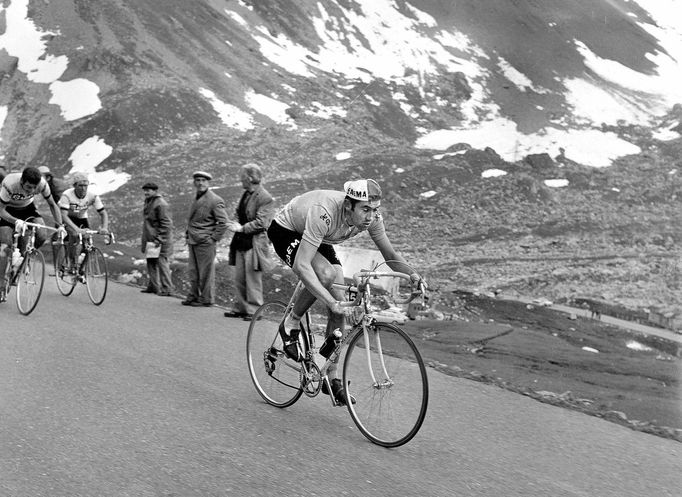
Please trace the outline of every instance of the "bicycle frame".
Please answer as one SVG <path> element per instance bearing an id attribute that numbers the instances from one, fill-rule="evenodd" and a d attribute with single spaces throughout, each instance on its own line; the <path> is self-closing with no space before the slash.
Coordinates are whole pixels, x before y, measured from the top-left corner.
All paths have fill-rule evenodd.
<path id="1" fill-rule="evenodd" d="M 403 273 L 390 271 L 361 271 L 353 276 L 355 285 L 334 283 L 333 287 L 340 290 L 344 290 L 350 298 L 355 294 L 355 298 L 344 303 L 347 307 L 354 306 L 362 307 L 362 316 L 355 323 L 351 323 L 349 331 L 345 333 L 329 357 L 321 367 L 317 366 L 313 358 L 313 351 L 315 343 L 314 336 L 310 327 L 310 319 L 309 310 L 305 314 L 305 331 L 309 348 L 306 352 L 306 360 L 300 365 L 303 372 L 303 377 L 317 379 L 315 369 L 319 375 L 319 380 L 329 382 L 327 375 L 329 368 L 336 363 L 344 348 L 356 334 L 363 332 L 366 343 L 371 342 L 370 329 L 375 320 L 370 310 L 371 294 L 371 286 L 368 281 L 372 278 L 387 277 L 397 277 L 410 281 L 409 275 Z M 384 378 L 378 381 L 371 366 L 371 348 L 367 347 L 365 351 L 368 368 L 374 387 L 378 389 L 388 388 L 394 384 L 390 377 L 384 358 L 380 334 L 375 334 L 376 351 L 378 354 Z M 285 318 L 291 311 L 299 293 L 305 288 L 303 282 L 299 280 L 287 305 Z M 415 292 L 408 298 L 396 302 L 405 305 L 424 293 L 423 289 L 419 292 Z M 301 381 L 304 392 L 309 396 L 316 396 L 320 389 L 319 385 L 314 391 L 309 391 Z M 331 402 L 335 406 L 337 405 L 334 396 L 330 395 Z"/>
<path id="2" fill-rule="evenodd" d="M 312 309 L 302 316 L 299 337 L 304 354 L 302 362 L 291 359 L 284 349 L 285 340 L 280 331 L 283 320 L 287 318 L 304 287 L 302 282 L 298 282 L 288 303 L 273 301 L 263 304 L 254 315 L 247 336 L 247 360 L 250 374 L 257 391 L 268 404 L 282 409 L 291 406 L 304 394 L 309 397 L 316 397 L 321 391 L 329 395 L 332 406 L 346 405 L 352 419 L 362 434 L 372 442 L 385 447 L 397 447 L 406 443 L 414 437 L 422 425 L 428 407 L 428 381 L 425 364 L 414 342 L 404 330 L 393 324 L 385 322 L 375 315 L 369 281 L 373 277 L 390 276 L 412 281 L 408 274 L 393 272 L 365 271 L 355 274 L 353 283 L 335 286 L 347 293 L 347 299 L 340 304 L 353 308 L 348 312 L 344 312 L 347 318 L 347 332 L 342 335 L 324 363 L 316 356 L 320 352 L 315 346 L 315 337 L 311 326 Z M 401 300 L 394 299 L 395 303 L 406 304 L 422 294 L 426 298 L 424 285 L 420 284 L 420 290 Z M 342 371 L 342 379 L 335 373 L 338 366 Z"/>
<path id="3" fill-rule="evenodd" d="M 20 256 L 25 259 L 28 253 L 35 249 L 35 239 L 37 230 L 42 228 L 51 231 L 57 231 L 57 229 L 40 224 L 26 221 L 28 222 L 24 222 L 23 228 L 20 231 L 15 229 L 13 236 L 13 244 L 9 255 L 10 259 L 15 248 L 19 248 L 19 239 L 26 237 L 26 244 Z M 18 268 L 14 268 L 11 263 L 9 265 L 11 277 L 6 277 L 11 286 L 13 286 L 19 273 Z M 63 243 L 63 237 L 60 237 L 60 243 Z"/>
<path id="4" fill-rule="evenodd" d="M 0 290 L 3 295 L 3 302 L 12 286 L 17 286 L 16 293 L 17 306 L 21 314 L 28 315 L 35 309 L 42 293 L 44 282 L 44 258 L 42 254 L 35 246 L 36 233 L 38 229 L 45 229 L 49 231 L 58 231 L 57 229 L 28 221 L 24 222 L 21 230 L 14 229 L 12 248 L 6 265 L 4 287 Z M 18 264 L 12 264 L 12 259 L 15 249 L 19 249 L 20 241 L 23 237 L 27 241 L 21 253 L 22 261 Z"/>

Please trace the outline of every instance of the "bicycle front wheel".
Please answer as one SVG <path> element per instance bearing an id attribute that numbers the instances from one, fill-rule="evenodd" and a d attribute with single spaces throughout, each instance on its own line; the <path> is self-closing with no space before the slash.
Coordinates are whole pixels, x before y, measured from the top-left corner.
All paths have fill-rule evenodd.
<path id="1" fill-rule="evenodd" d="M 84 273 L 85 281 L 88 294 L 93 304 L 100 305 L 104 300 L 106 295 L 108 283 L 108 277 L 106 261 L 100 249 L 94 246 L 90 251 L 86 253 L 82 268 Z"/>
<path id="2" fill-rule="evenodd" d="M 40 298 L 44 284 L 45 272 L 45 264 L 43 254 L 39 251 L 34 249 L 26 254 L 18 270 L 16 281 L 17 288 L 16 295 L 17 306 L 21 314 L 26 315 L 30 314 L 35 308 Z"/>
<path id="3" fill-rule="evenodd" d="M 283 302 L 270 302 L 263 305 L 254 314 L 248 331 L 246 349 L 249 372 L 257 391 L 266 402 L 274 406 L 282 408 L 292 405 L 301 397 L 302 393 L 300 377 L 301 365 L 289 359 L 284 355 L 282 341 L 278 332 L 278 327 L 284 317 L 286 306 Z"/>
<path id="4" fill-rule="evenodd" d="M 428 402 L 428 382 L 425 365 L 419 352 L 412 340 L 403 330 L 393 325 L 382 323 L 374 323 L 351 338 L 343 361 L 343 380 L 346 390 L 347 398 L 355 400 L 348 403 L 348 409 L 353 420 L 361 432 L 373 443 L 386 447 L 398 447 L 410 441 L 420 429 L 426 414 Z"/>
<path id="5" fill-rule="evenodd" d="M 62 295 L 67 296 L 72 294 L 77 283 L 77 278 L 74 267 L 68 260 L 67 255 L 67 247 L 64 245 L 60 245 L 57 250 L 54 263 L 55 269 L 55 276 L 58 289 Z"/>

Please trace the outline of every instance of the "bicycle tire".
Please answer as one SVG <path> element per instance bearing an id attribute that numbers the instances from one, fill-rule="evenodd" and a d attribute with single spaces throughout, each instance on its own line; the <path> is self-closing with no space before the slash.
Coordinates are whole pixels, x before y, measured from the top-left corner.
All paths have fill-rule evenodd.
<path id="1" fill-rule="evenodd" d="M 12 281 L 14 277 L 11 266 L 11 253 L 6 257 L 5 272 L 4 271 L 5 279 L 5 283 L 3 288 L 0 288 L 0 291 L 4 293 L 5 300 L 7 299 L 9 294 Z"/>
<path id="2" fill-rule="evenodd" d="M 19 312 L 24 315 L 30 314 L 36 307 L 41 295 L 43 289 L 45 276 L 45 263 L 43 254 L 36 249 L 32 249 L 24 255 L 24 259 L 19 267 L 16 277 L 16 301 Z"/>
<path id="3" fill-rule="evenodd" d="M 102 304 L 106 296 L 108 284 L 108 274 L 106 261 L 103 254 L 100 249 L 96 247 L 92 247 L 86 254 L 82 264 L 82 268 L 85 279 L 86 288 L 91 301 L 94 305 L 98 305 Z"/>
<path id="4" fill-rule="evenodd" d="M 346 390 L 347 399 L 353 398 L 355 403 L 349 402 L 347 406 L 353 421 L 366 438 L 378 445 L 385 447 L 398 447 L 410 441 L 420 429 L 427 411 L 429 390 L 425 364 L 415 344 L 403 330 L 396 326 L 384 323 L 373 323 L 367 327 L 367 332 L 361 329 L 350 340 L 343 359 L 343 384 Z M 365 336 L 369 337 L 369 348 Z"/>
<path id="5" fill-rule="evenodd" d="M 74 290 L 78 280 L 72 265 L 71 265 L 67 259 L 67 247 L 63 244 L 58 247 L 55 258 L 54 264 L 56 284 L 59 291 L 63 296 L 70 296 Z"/>
<path id="6" fill-rule="evenodd" d="M 279 301 L 265 303 L 257 310 L 252 317 L 247 336 L 246 350 L 249 373 L 256 389 L 260 395 L 267 403 L 280 408 L 285 408 L 295 403 L 301 396 L 303 392 L 300 379 L 301 364 L 289 359 L 284 355 L 282 343 L 278 330 L 279 325 L 284 317 L 287 305 Z"/>

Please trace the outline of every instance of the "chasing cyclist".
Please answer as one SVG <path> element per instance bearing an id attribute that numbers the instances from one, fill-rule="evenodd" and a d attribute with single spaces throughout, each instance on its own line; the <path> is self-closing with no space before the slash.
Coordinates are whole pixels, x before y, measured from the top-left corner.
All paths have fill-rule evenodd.
<path id="1" fill-rule="evenodd" d="M 61 210 L 68 235 L 67 240 L 67 260 L 74 264 L 77 259 L 79 240 L 78 236 L 90 228 L 88 213 L 89 208 L 93 206 L 100 215 L 100 226 L 99 233 L 105 235 L 109 234 L 108 227 L 108 215 L 103 203 L 98 195 L 89 190 L 89 181 L 86 174 L 78 172 L 73 175 L 72 181 L 73 187 L 64 191 L 58 203 Z"/>
<path id="2" fill-rule="evenodd" d="M 303 357 L 298 338 L 301 318 L 318 298 L 328 308 L 329 316 L 325 336 L 329 336 L 336 328 L 343 330 L 345 318 L 344 313 L 350 308 L 342 306 L 343 292 L 333 289 L 332 283 L 344 283 L 343 269 L 333 246 L 366 231 L 392 270 L 410 274 L 414 282 L 423 281 L 394 249 L 386 234 L 383 218 L 379 211 L 381 200 L 381 190 L 377 182 L 371 179 L 360 179 L 344 183 L 344 192 L 329 190 L 314 190 L 295 197 L 278 212 L 267 231 L 277 255 L 289 266 L 305 285 L 293 306 L 293 310 L 280 325 L 285 354 L 293 360 L 301 361 Z M 328 371 L 331 381 L 332 392 L 338 404 L 345 405 L 346 399 L 341 380 L 336 377 L 337 369 L 334 364 Z M 323 383 L 323 393 L 330 394 Z"/>
<path id="3" fill-rule="evenodd" d="M 64 231 L 60 209 L 52 198 L 50 188 L 39 169 L 28 166 L 21 172 L 7 174 L 0 187 L 0 302 L 5 302 L 6 275 L 7 259 L 11 256 L 12 238 L 15 229 L 21 230 L 27 220 L 39 224 L 45 224 L 34 203 L 34 195 L 41 194 L 48 204 L 59 231 Z M 36 234 L 35 246 L 39 247 L 43 245 L 47 239 L 47 235 L 38 230 Z"/>

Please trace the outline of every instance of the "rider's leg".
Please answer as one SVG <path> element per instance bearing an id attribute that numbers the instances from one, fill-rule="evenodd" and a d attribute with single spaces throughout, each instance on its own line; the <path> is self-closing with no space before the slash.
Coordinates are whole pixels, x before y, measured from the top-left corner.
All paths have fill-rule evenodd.
<path id="1" fill-rule="evenodd" d="M 49 236 L 46 232 L 46 230 L 38 229 L 35 236 L 35 248 L 39 248 L 45 243 Z M 33 217 L 30 221 L 37 224 L 45 225 L 44 220 L 40 217 Z"/>
<path id="2" fill-rule="evenodd" d="M 5 271 L 8 259 L 11 255 L 13 228 L 6 226 L 0 226 L 0 292 L 4 292 L 6 283 L 5 278 L 6 276 Z"/>
<path id="3" fill-rule="evenodd" d="M 297 296 L 293 306 L 292 312 L 285 322 L 285 329 L 288 333 L 289 330 L 298 328 L 297 325 L 301 318 L 315 302 L 316 298 L 313 294 L 304 287 Z M 311 262 L 314 271 L 319 280 L 325 288 L 330 289 L 333 283 L 337 281 L 338 277 L 337 266 L 331 264 L 320 252 L 316 253 Z M 343 280 L 343 275 L 341 270 L 341 283 Z"/>
<path id="4" fill-rule="evenodd" d="M 66 229 L 67 233 L 67 236 L 64 242 L 66 247 L 67 260 L 70 265 L 75 266 L 77 259 L 77 249 L 79 244 L 78 242 L 79 238 L 77 233 L 67 225 Z"/>

